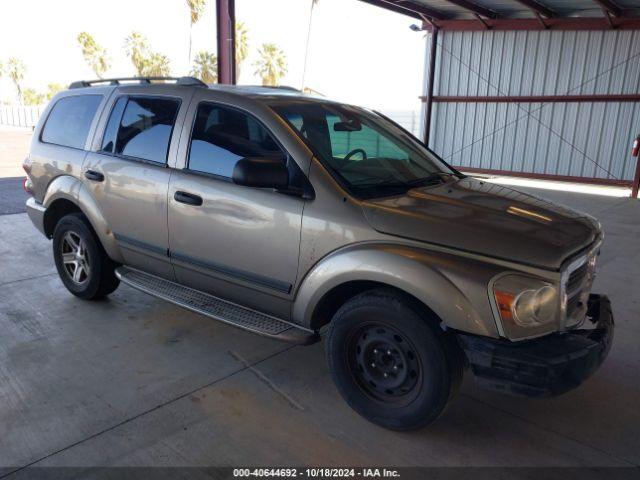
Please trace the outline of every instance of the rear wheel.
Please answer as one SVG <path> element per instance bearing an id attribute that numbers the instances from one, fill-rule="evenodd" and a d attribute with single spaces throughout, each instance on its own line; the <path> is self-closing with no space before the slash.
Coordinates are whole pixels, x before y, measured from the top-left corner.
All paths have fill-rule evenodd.
<path id="1" fill-rule="evenodd" d="M 391 290 L 381 289 L 366 292 L 351 299 L 340 308 L 332 320 L 326 342 L 328 362 L 336 386 L 349 405 L 361 415 L 371 421 L 384 427 L 397 430 L 408 430 L 423 427 L 434 421 L 442 412 L 457 386 L 462 375 L 462 365 L 442 331 L 430 321 L 420 309 L 414 307 L 410 300 Z"/>
<path id="2" fill-rule="evenodd" d="M 86 217 L 78 212 L 64 216 L 57 224 L 53 234 L 53 251 L 56 268 L 65 287 L 73 294 L 81 298 L 91 300 L 101 298 L 113 292 L 119 286 L 119 281 L 115 275 L 115 263 L 109 258 L 92 229 Z"/>

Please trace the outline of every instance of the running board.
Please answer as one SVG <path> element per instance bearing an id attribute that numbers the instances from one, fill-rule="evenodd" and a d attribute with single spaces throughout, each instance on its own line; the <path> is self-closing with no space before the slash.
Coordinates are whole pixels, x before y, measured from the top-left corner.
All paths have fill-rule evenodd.
<path id="1" fill-rule="evenodd" d="M 296 344 L 308 345 L 319 341 L 319 336 L 316 332 L 305 329 L 283 320 L 236 304 L 188 287 L 127 267 L 118 267 L 115 275 L 124 283 L 134 288 L 182 307 L 208 317 L 248 331 L 272 338 Z"/>

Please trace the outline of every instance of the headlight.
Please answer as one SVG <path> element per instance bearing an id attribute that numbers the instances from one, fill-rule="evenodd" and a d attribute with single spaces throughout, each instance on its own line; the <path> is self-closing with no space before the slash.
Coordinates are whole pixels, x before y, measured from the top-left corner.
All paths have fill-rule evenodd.
<path id="1" fill-rule="evenodd" d="M 558 289 L 554 284 L 530 277 L 515 274 L 501 277 L 494 283 L 493 291 L 497 308 L 505 335 L 512 339 L 524 338 L 543 334 L 555 329 L 558 324 L 560 313 L 560 301 Z"/>

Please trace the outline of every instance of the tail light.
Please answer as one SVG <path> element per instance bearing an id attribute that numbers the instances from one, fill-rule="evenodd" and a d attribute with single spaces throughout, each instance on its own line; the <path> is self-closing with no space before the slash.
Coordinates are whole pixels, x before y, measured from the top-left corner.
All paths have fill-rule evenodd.
<path id="1" fill-rule="evenodd" d="M 22 165 L 23 170 L 25 171 L 27 175 L 23 183 L 23 188 L 28 195 L 33 195 L 33 191 L 32 184 L 30 177 L 32 166 L 29 157 L 26 157 Z"/>
<path id="2" fill-rule="evenodd" d="M 25 177 L 23 184 L 23 188 L 27 194 L 32 195 L 33 195 L 33 192 L 31 180 L 30 181 L 29 177 Z"/>

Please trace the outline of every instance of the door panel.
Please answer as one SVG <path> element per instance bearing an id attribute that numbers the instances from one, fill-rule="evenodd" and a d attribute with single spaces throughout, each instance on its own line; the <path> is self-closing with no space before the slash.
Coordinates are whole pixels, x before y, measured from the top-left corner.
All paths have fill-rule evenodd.
<path id="1" fill-rule="evenodd" d="M 227 181 L 198 175 L 185 171 L 176 171 L 172 176 L 169 189 L 169 213 L 168 217 L 171 255 L 178 281 L 191 286 L 254 308 L 288 318 L 290 295 L 297 273 L 301 219 L 303 204 L 302 199 L 267 190 L 239 186 Z M 202 197 L 202 205 L 197 206 L 179 202 L 175 198 L 176 191 Z"/>
<path id="2" fill-rule="evenodd" d="M 97 153 L 90 153 L 85 161 L 84 169 L 102 173 L 105 181 L 99 182 L 83 178 L 83 182 L 87 187 L 98 204 L 120 247 L 126 264 L 168 278 L 173 278 L 173 272 L 167 255 L 168 247 L 168 239 L 166 218 L 167 212 L 167 193 L 170 174 L 170 170 L 162 166 L 152 165 Z"/>
<path id="3" fill-rule="evenodd" d="M 119 91 L 113 98 L 109 117 L 102 120 L 102 137 L 87 156 L 83 166 L 82 180 L 99 207 L 120 247 L 126 264 L 169 279 L 176 278 L 168 256 L 167 197 L 171 169 L 167 168 L 167 159 L 175 153 L 179 134 L 174 127 L 180 111 L 188 108 L 189 96 L 180 95 L 154 95 L 154 87 L 150 86 L 138 91 Z"/>
<path id="4" fill-rule="evenodd" d="M 168 218 L 171 259 L 179 282 L 264 312 L 288 318 L 290 313 L 291 292 L 297 276 L 301 222 L 304 203 L 302 198 L 265 189 L 245 187 L 234 184 L 231 179 L 235 162 L 246 157 L 275 157 L 284 159 L 286 151 L 260 120 L 240 109 L 211 102 L 194 100 L 189 111 L 180 146 L 183 169 L 174 171 L 170 183 L 168 195 Z"/>

